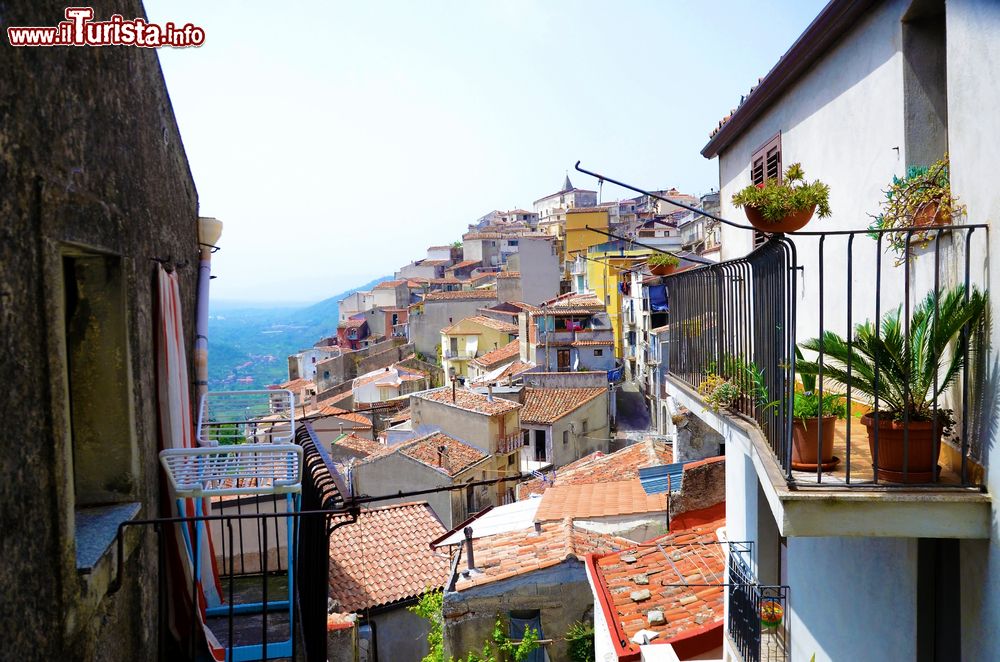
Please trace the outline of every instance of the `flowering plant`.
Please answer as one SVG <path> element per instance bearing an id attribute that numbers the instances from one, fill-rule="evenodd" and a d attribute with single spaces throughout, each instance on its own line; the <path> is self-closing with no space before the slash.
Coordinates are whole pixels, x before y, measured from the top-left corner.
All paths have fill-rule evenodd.
<path id="1" fill-rule="evenodd" d="M 791 214 L 816 207 L 818 216 L 823 219 L 831 215 L 828 199 L 829 195 L 829 186 L 819 181 L 807 182 L 800 163 L 792 163 L 785 172 L 784 180 L 779 182 L 777 178 L 769 178 L 762 183 L 749 185 L 732 196 L 732 202 L 737 207 L 750 207 L 756 209 L 764 219 L 770 222 L 779 222 Z"/>
<path id="2" fill-rule="evenodd" d="M 775 627 L 781 624 L 783 617 L 783 607 L 777 602 L 768 600 L 761 603 L 760 610 L 760 615 L 762 624 L 767 627 Z"/>
<path id="3" fill-rule="evenodd" d="M 675 267 L 679 265 L 680 261 L 676 256 L 666 253 L 658 253 L 649 257 L 648 264 L 652 267 Z"/>

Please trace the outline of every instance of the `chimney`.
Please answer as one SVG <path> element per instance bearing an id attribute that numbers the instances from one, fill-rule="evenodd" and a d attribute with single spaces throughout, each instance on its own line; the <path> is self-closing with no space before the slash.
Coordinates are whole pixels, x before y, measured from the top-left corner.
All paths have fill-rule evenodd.
<path id="1" fill-rule="evenodd" d="M 533 524 L 534 524 L 534 533 L 537 535 L 541 533 L 541 523 L 539 520 L 535 520 Z"/>
<path id="2" fill-rule="evenodd" d="M 444 445 L 439 445 L 437 449 L 438 453 L 438 467 L 444 467 L 443 459 L 444 461 L 444 455 L 446 448 Z"/>
<path id="3" fill-rule="evenodd" d="M 475 570 L 475 566 L 473 550 L 473 542 L 472 538 L 473 530 L 471 526 L 464 527 L 466 549 L 467 565 L 469 571 Z"/>
<path id="4" fill-rule="evenodd" d="M 494 398 L 493 397 L 493 385 L 491 382 L 487 387 L 487 399 L 489 402 L 493 402 Z"/>
<path id="5" fill-rule="evenodd" d="M 453 377 L 452 382 L 452 398 L 454 404 L 456 401 L 456 386 L 457 382 Z"/>

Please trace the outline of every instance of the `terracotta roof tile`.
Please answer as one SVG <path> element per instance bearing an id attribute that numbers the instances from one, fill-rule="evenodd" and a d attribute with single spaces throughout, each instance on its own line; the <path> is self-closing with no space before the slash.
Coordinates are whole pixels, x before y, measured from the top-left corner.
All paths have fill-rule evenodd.
<path id="1" fill-rule="evenodd" d="M 497 366 L 505 361 L 511 360 L 519 355 L 519 340 L 514 340 L 503 346 L 486 353 L 471 362 L 476 365 L 485 369 L 489 369 Z"/>
<path id="2" fill-rule="evenodd" d="M 457 326 L 464 323 L 473 323 L 491 329 L 510 334 L 515 334 L 519 331 L 517 325 L 506 322 L 482 315 L 478 315 L 465 318 L 456 323 L 441 330 L 441 333 L 448 334 Z"/>
<path id="3" fill-rule="evenodd" d="M 688 529 L 678 530 L 631 548 L 595 559 L 596 581 L 608 602 L 614 622 L 607 623 L 613 633 L 618 629 L 628 640 L 642 629 L 658 632 L 657 643 L 667 643 L 672 639 L 690 632 L 722 625 L 724 610 L 723 598 L 726 579 L 725 548 L 719 541 L 716 531 L 726 525 L 723 517 Z M 650 610 L 659 610 L 665 615 L 665 622 L 659 625 L 651 625 L 647 616 Z M 649 590 L 651 598 L 638 602 L 631 600 L 631 592 L 641 589 Z M 626 554 L 636 557 L 635 563 L 625 563 L 620 558 Z M 644 576 L 648 583 L 640 585 L 635 582 L 636 576 Z M 630 641 L 628 651 L 639 653 L 639 647 Z"/>
<path id="4" fill-rule="evenodd" d="M 628 480 L 582 484 L 559 485 L 549 488 L 543 495 L 535 518 L 544 521 L 571 518 L 586 518 L 661 512 L 667 513 L 667 497 L 666 493 L 647 495 L 638 477 Z"/>
<path id="5" fill-rule="evenodd" d="M 607 389 L 602 387 L 591 387 L 589 388 L 526 388 L 523 393 L 523 400 L 524 408 L 521 415 L 522 423 L 550 424 L 574 411 L 603 394 L 607 394 Z"/>
<path id="6" fill-rule="evenodd" d="M 367 323 L 365 319 L 348 319 L 338 324 L 338 328 L 357 328 Z"/>
<path id="7" fill-rule="evenodd" d="M 454 476 L 489 456 L 479 449 L 440 432 L 436 432 L 418 439 L 400 444 L 396 448 L 403 454 L 449 476 Z M 438 451 L 444 446 L 443 457 Z"/>
<path id="8" fill-rule="evenodd" d="M 521 276 L 520 272 L 512 271 L 504 271 L 496 274 L 497 279 L 519 279 Z"/>
<path id="9" fill-rule="evenodd" d="M 330 596 L 339 602 L 339 611 L 354 612 L 422 595 L 427 589 L 442 587 L 449 571 L 449 560 L 430 549 L 429 542 L 447 531 L 425 501 L 360 511 L 357 522 L 336 528 L 330 535 Z"/>
<path id="10" fill-rule="evenodd" d="M 669 444 L 663 441 L 648 439 L 610 454 L 596 452 L 586 456 L 557 470 L 546 480 L 536 479 L 518 484 L 518 499 L 527 498 L 531 493 L 540 494 L 553 485 L 568 485 L 637 478 L 639 468 L 669 464 L 673 462 L 672 450 Z"/>
<path id="11" fill-rule="evenodd" d="M 406 284 L 408 282 L 404 279 L 397 280 L 392 280 L 384 281 L 376 285 L 373 289 L 392 289 L 400 285 Z"/>
<path id="12" fill-rule="evenodd" d="M 449 387 L 442 387 L 437 389 L 414 394 L 410 397 L 432 401 L 465 410 L 490 416 L 504 413 L 522 407 L 519 403 L 495 397 L 491 401 L 488 397 L 464 388 L 455 388 L 453 401 L 453 389 Z"/>
<path id="13" fill-rule="evenodd" d="M 446 270 L 451 271 L 465 268 L 470 267 L 481 265 L 481 260 L 463 260 L 453 265 Z"/>
<path id="14" fill-rule="evenodd" d="M 495 290 L 458 290 L 456 291 L 451 291 L 435 292 L 428 294 L 424 297 L 424 301 L 459 300 L 481 300 L 496 299 L 497 295 Z"/>
<path id="15" fill-rule="evenodd" d="M 542 522 L 538 533 L 532 528 L 475 539 L 473 545 L 476 568 L 482 572 L 468 577 L 460 577 L 456 585 L 456 590 L 461 591 L 471 587 L 491 583 L 526 573 L 560 564 L 568 559 L 576 559 L 582 561 L 588 553 L 607 553 L 625 548 L 633 544 L 626 539 L 588 531 L 574 525 L 569 519 L 559 521 Z"/>
<path id="16" fill-rule="evenodd" d="M 335 445 L 340 446 L 361 453 L 365 456 L 379 455 L 386 452 L 390 449 L 383 444 L 357 435 L 353 433 L 349 433 L 340 436 L 332 442 Z"/>

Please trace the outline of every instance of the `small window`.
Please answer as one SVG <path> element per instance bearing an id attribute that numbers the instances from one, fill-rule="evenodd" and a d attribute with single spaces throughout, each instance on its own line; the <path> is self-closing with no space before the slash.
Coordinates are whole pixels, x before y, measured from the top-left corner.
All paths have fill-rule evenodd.
<path id="1" fill-rule="evenodd" d="M 312 357 L 311 361 L 314 365 L 316 362 L 316 357 Z"/>
<path id="2" fill-rule="evenodd" d="M 582 435 L 585 436 L 588 434 L 588 420 L 585 419 L 582 423 Z"/>
<path id="3" fill-rule="evenodd" d="M 755 185 L 763 183 L 771 178 L 780 182 L 782 178 L 781 137 L 780 131 L 755 152 L 751 158 L 751 182 Z M 754 235 L 754 244 L 755 248 L 766 242 L 767 234 L 755 230 Z"/>
<path id="4" fill-rule="evenodd" d="M 330 372 L 328 371 L 324 371 L 323 376 L 324 380 L 328 380 L 330 377 Z"/>
<path id="5" fill-rule="evenodd" d="M 592 354 L 596 357 L 602 357 L 603 355 L 603 349 L 595 349 Z"/>
<path id="6" fill-rule="evenodd" d="M 563 433 L 563 442 L 564 444 L 568 444 L 569 440 L 569 430 L 564 430 Z"/>

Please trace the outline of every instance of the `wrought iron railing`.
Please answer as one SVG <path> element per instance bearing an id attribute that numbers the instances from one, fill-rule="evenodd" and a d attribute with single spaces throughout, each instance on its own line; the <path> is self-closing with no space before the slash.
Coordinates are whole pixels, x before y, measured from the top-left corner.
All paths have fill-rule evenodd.
<path id="1" fill-rule="evenodd" d="M 976 289 L 985 290 L 986 241 L 973 243 L 973 237 L 986 237 L 986 225 L 969 225 L 937 230 L 924 228 L 815 232 L 775 235 L 745 257 L 689 270 L 666 277 L 670 305 L 668 375 L 707 396 L 721 379 L 733 385 L 729 396 L 712 404 L 750 418 L 756 423 L 790 484 L 850 487 L 979 487 L 984 482 L 980 465 L 981 427 L 997 415 L 995 398 L 984 397 L 998 387 L 989 383 L 986 346 L 975 342 L 987 322 L 966 323 L 942 356 L 962 355 L 965 363 L 948 389 L 940 389 L 936 371 L 928 405 L 935 432 L 946 426 L 938 413 L 954 414 L 953 438 L 942 443 L 941 468 L 928 473 L 927 481 L 910 467 L 917 448 L 909 437 L 916 428 L 904 410 L 896 424 L 902 437 L 902 472 L 891 473 L 885 458 L 887 432 L 879 423 L 880 399 L 865 400 L 850 382 L 866 366 L 857 364 L 857 325 L 870 320 L 877 339 L 896 333 L 907 366 L 916 365 L 919 339 L 911 334 L 911 315 L 927 296 L 933 301 L 934 321 L 948 288 L 963 288 L 966 302 Z M 832 340 L 814 344 L 818 351 L 803 351 L 806 363 L 818 368 L 817 397 L 836 394 L 850 405 L 850 414 L 835 423 L 836 441 L 830 442 L 821 432 L 832 421 L 810 418 L 819 440 L 818 460 L 809 466 L 793 460 L 794 417 L 794 395 L 804 387 L 796 372 L 796 341 L 825 338 L 831 331 L 843 338 L 848 350 L 846 366 L 831 359 Z M 887 382 L 884 362 L 872 361 L 874 392 L 885 392 Z M 887 330 L 879 320 L 899 309 L 899 329 Z M 829 379 L 834 365 L 847 375 L 846 384 Z M 823 453 L 823 443 L 831 443 L 837 455 L 829 461 L 830 447 Z M 871 417 L 863 422 L 857 417 L 870 411 Z"/>
<path id="2" fill-rule="evenodd" d="M 785 662 L 790 659 L 789 634 L 788 587 L 763 585 L 758 582 L 749 564 L 751 543 L 732 543 L 729 548 L 728 576 L 727 635 L 745 662 Z"/>
<path id="3" fill-rule="evenodd" d="M 497 454 L 505 454 L 514 452 L 520 449 L 523 444 L 523 435 L 520 429 L 516 431 L 508 434 L 498 439 L 497 448 Z"/>

